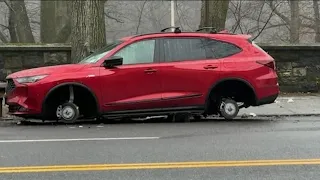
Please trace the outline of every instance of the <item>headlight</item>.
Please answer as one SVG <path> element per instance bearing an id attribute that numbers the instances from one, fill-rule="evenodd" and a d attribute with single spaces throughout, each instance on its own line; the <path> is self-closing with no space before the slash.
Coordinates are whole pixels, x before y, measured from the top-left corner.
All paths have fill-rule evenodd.
<path id="1" fill-rule="evenodd" d="M 46 77 L 47 76 L 49 75 L 39 75 L 37 76 L 32 76 L 26 77 L 16 78 L 16 81 L 19 83 L 33 83 L 38 81 Z"/>

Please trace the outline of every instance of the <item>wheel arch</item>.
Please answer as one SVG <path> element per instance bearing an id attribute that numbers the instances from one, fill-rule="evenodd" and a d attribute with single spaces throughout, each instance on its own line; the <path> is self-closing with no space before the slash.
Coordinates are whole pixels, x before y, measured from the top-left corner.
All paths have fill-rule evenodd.
<path id="1" fill-rule="evenodd" d="M 245 84 L 251 89 L 254 94 L 254 99 L 256 103 L 257 101 L 257 95 L 255 90 L 252 84 L 246 80 L 242 78 L 232 77 L 228 78 L 224 78 L 219 80 L 212 85 L 209 89 L 206 96 L 206 102 L 204 103 L 208 104 L 208 102 L 210 99 L 211 92 L 218 86 L 223 83 L 229 81 L 237 81 L 241 82 Z"/>
<path id="2" fill-rule="evenodd" d="M 81 83 L 75 82 L 64 82 L 66 83 L 62 83 L 55 86 L 49 90 L 46 94 L 44 99 L 42 103 L 42 113 L 45 113 L 45 104 L 48 99 L 50 96 L 50 95 L 54 93 L 55 91 L 56 90 L 64 86 L 69 86 L 69 85 L 81 87 L 85 89 L 93 96 L 96 106 L 97 111 L 99 111 L 96 113 L 100 114 L 99 102 L 97 97 L 95 93 L 87 86 Z"/>

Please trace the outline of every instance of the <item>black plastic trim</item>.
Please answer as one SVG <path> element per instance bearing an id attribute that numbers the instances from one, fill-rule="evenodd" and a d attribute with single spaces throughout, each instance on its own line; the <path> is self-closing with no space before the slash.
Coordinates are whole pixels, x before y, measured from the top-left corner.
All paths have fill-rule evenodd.
<path id="1" fill-rule="evenodd" d="M 276 94 L 262 98 L 257 101 L 255 106 L 258 106 L 268 104 L 274 103 L 277 98 L 279 94 Z"/>
<path id="2" fill-rule="evenodd" d="M 110 117 L 135 117 L 153 115 L 166 115 L 176 113 L 180 113 L 184 112 L 191 113 L 202 114 L 204 111 L 204 105 L 199 105 L 197 106 L 177 107 L 161 108 L 147 109 L 137 110 L 133 110 L 115 111 L 107 112 L 103 114 L 103 116 Z"/>
<path id="3" fill-rule="evenodd" d="M 154 57 L 154 63 L 158 63 L 161 62 L 161 56 L 160 52 L 161 54 L 160 48 L 161 46 L 160 39 L 156 38 L 152 38 L 155 40 L 155 44 Z"/>

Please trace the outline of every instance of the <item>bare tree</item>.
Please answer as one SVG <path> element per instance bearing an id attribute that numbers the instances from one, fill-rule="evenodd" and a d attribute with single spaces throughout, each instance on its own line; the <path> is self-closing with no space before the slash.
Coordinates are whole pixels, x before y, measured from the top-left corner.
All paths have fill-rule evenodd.
<path id="1" fill-rule="evenodd" d="M 7 38 L 4 34 L 4 32 L 3 34 L 0 30 L 0 40 L 4 43 L 8 43 L 8 39 Z"/>
<path id="2" fill-rule="evenodd" d="M 209 27 L 214 27 L 218 30 L 223 30 L 225 27 L 229 3 L 229 0 L 214 0 L 216 1 L 208 0 L 202 0 L 201 14 L 200 27 L 205 27 L 211 26 Z"/>
<path id="3" fill-rule="evenodd" d="M 55 0 L 49 1 L 45 0 L 41 0 L 41 9 L 40 13 L 41 25 L 41 41 L 45 43 L 59 43 L 66 42 L 71 33 L 71 22 L 70 1 L 63 1 Z"/>
<path id="4" fill-rule="evenodd" d="M 144 9 L 147 2 L 147 0 L 144 0 L 142 6 L 139 10 L 139 16 L 137 25 L 136 30 L 136 34 L 138 34 L 140 25 L 141 23 L 141 21 Z"/>
<path id="5" fill-rule="evenodd" d="M 46 43 L 51 43 L 53 42 L 56 35 L 56 5 L 55 7 L 56 1 L 53 1 L 41 0 L 40 19 L 41 26 L 40 30 L 41 42 Z"/>
<path id="6" fill-rule="evenodd" d="M 227 8 L 226 21 L 220 21 L 224 16 L 222 9 L 222 1 L 226 4 L 226 0 L 204 0 L 200 1 L 194 0 L 184 1 L 178 0 L 176 4 L 176 25 L 182 27 L 182 30 L 193 30 L 199 27 L 199 21 L 205 22 L 204 11 L 214 11 L 208 19 L 214 19 L 215 24 L 208 24 L 200 26 L 215 26 L 218 30 L 225 28 L 234 33 L 246 33 L 251 34 L 260 42 L 278 43 L 281 42 L 304 43 L 309 42 L 320 42 L 319 0 L 306 1 L 288 0 L 266 0 L 262 1 L 242 0 L 230 0 Z M 71 7 L 72 1 L 58 0 L 47 1 L 47 0 L 24 1 L 14 0 L 4 0 L 0 2 L 0 42 L 27 42 L 18 36 L 29 34 L 33 36 L 34 41 L 41 42 L 42 35 L 42 42 L 58 42 L 62 43 L 71 41 L 71 26 L 79 30 L 79 26 L 73 26 L 71 19 Z M 131 1 L 126 1 L 106 1 L 104 17 L 106 27 L 106 35 L 108 40 L 139 33 L 159 32 L 160 29 L 170 26 L 170 1 L 153 1 L 149 0 Z M 18 16 L 22 17 L 21 12 L 27 15 L 28 21 L 23 20 L 24 18 L 17 19 L 11 3 L 21 4 L 25 4 L 25 10 L 19 11 Z M 26 22 L 22 27 L 16 23 L 20 21 L 29 22 L 30 30 Z"/>
<path id="7" fill-rule="evenodd" d="M 6 1 L 9 8 L 10 8 L 9 23 L 9 29 L 11 37 L 11 41 L 14 42 L 33 43 L 35 42 L 30 25 L 24 0 L 9 0 L 11 1 Z"/>
<path id="8" fill-rule="evenodd" d="M 300 41 L 300 25 L 301 23 L 300 19 L 299 6 L 299 1 L 294 0 L 290 0 L 289 2 L 290 6 L 291 17 L 290 24 L 290 42 L 293 43 L 299 43 Z"/>
<path id="9" fill-rule="evenodd" d="M 16 30 L 16 25 L 14 17 L 14 12 L 13 8 L 10 8 L 9 8 L 9 12 L 8 23 L 8 28 L 10 35 L 10 41 L 13 43 L 17 43 L 19 41 L 18 38 Z M 9 6 L 7 7 L 11 7 L 11 6 L 7 4 Z"/>
<path id="10" fill-rule="evenodd" d="M 91 51 L 95 51 L 96 49 L 100 48 L 106 44 L 105 26 L 104 19 L 104 5 L 105 1 L 97 0 L 73 0 L 72 3 L 72 18 L 71 22 L 72 30 L 71 34 L 72 56 L 72 62 L 78 62 L 84 57 L 89 55 Z"/>
<path id="11" fill-rule="evenodd" d="M 273 9 L 274 9 L 275 14 L 279 17 L 287 24 L 289 29 L 290 37 L 289 39 L 291 43 L 299 43 L 300 39 L 300 31 L 301 23 L 299 9 L 299 1 L 291 0 L 288 1 L 290 9 L 290 18 L 285 15 L 278 10 L 275 6 L 274 4 L 274 0 L 269 0 L 269 6 Z"/>

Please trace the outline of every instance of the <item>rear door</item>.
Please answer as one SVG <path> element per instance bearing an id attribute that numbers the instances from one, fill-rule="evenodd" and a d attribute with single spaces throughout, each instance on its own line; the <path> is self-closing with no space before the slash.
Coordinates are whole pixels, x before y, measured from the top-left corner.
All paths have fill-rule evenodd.
<path id="1" fill-rule="evenodd" d="M 168 37 L 162 39 L 160 44 L 163 63 L 160 68 L 160 73 L 162 92 L 162 98 L 166 107 L 199 107 L 205 104 L 206 95 L 211 85 L 219 79 L 220 66 L 220 62 L 214 59 L 212 55 L 206 46 L 208 42 L 208 39 L 200 37 Z"/>

